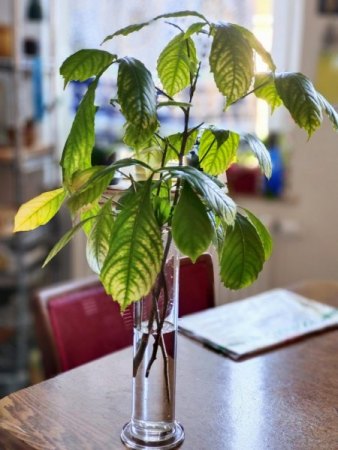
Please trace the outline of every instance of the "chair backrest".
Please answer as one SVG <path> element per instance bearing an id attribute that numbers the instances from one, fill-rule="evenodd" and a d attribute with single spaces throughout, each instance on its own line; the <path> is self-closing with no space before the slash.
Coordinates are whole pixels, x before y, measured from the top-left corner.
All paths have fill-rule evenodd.
<path id="1" fill-rule="evenodd" d="M 106 294 L 98 279 L 92 277 L 87 279 L 74 282 L 63 283 L 55 287 L 40 290 L 36 295 L 34 305 L 37 335 L 42 354 L 43 363 L 46 377 L 49 377 L 128 346 L 132 344 L 132 316 L 129 308 L 122 316 L 118 304 L 112 301 L 110 296 Z"/>
<path id="2" fill-rule="evenodd" d="M 213 307 L 215 306 L 214 283 L 214 278 L 213 265 L 211 255 L 206 253 L 199 257 L 194 264 L 193 264 L 189 258 L 181 258 L 180 262 L 179 305 L 179 317 Z"/>
<path id="3" fill-rule="evenodd" d="M 84 280 L 63 283 L 37 292 L 34 301 L 34 312 L 38 342 L 41 349 L 43 363 L 46 377 L 50 377 L 105 355 L 123 348 L 132 344 L 132 329 L 133 325 L 132 308 L 128 308 L 125 313 L 121 316 L 119 305 L 107 295 L 96 277 L 91 277 Z M 181 316 L 214 306 L 214 285 L 212 261 L 210 254 L 204 254 L 193 265 L 189 258 L 181 258 L 180 265 L 179 314 Z"/>

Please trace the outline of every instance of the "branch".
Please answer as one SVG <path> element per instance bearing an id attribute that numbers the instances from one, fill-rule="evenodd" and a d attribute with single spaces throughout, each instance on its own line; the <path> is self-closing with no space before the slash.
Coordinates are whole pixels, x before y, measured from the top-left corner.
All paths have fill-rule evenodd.
<path id="1" fill-rule="evenodd" d="M 155 85 L 156 91 L 157 89 L 158 94 L 165 96 L 167 98 L 172 101 L 175 101 L 174 98 L 169 95 L 161 89 L 156 86 Z"/>
<path id="2" fill-rule="evenodd" d="M 267 77 L 267 80 L 263 82 L 259 85 L 257 86 L 253 89 L 242 96 L 234 101 L 229 105 L 229 107 L 238 102 L 242 100 L 256 91 L 262 87 L 263 87 L 269 83 L 271 78 Z"/>

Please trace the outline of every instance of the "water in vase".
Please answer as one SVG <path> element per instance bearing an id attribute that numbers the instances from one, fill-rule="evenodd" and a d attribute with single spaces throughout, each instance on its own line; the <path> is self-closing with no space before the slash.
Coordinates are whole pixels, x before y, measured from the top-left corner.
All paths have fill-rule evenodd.
<path id="1" fill-rule="evenodd" d="M 156 358 L 150 368 L 148 367 L 153 355 L 153 346 L 156 345 L 156 334 L 148 336 L 145 329 L 135 330 L 134 339 L 138 340 L 133 347 L 137 349 L 143 340 L 147 339 L 148 341 L 142 360 L 133 379 L 133 404 L 132 421 L 135 434 L 139 433 L 143 434 L 146 426 L 148 437 L 151 441 L 151 434 L 154 434 L 154 439 L 158 437 L 158 432 L 165 433 L 165 432 L 171 433 L 175 416 L 175 362 L 176 342 L 174 326 L 170 323 L 164 323 L 162 331 L 161 343 L 158 347 Z"/>

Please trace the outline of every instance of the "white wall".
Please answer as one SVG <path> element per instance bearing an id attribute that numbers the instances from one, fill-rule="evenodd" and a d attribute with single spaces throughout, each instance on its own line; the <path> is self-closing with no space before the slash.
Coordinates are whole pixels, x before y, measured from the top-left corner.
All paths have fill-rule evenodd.
<path id="1" fill-rule="evenodd" d="M 281 202 L 248 201 L 247 205 L 256 213 L 268 216 L 280 229 L 275 229 L 275 248 L 269 270 L 271 271 L 271 287 L 285 285 L 304 279 L 327 278 L 338 279 L 338 135 L 325 118 L 323 125 L 308 142 L 306 133 L 292 125 L 286 114 L 281 114 L 271 124 L 280 128 L 286 133 L 291 152 L 288 180 L 289 189 L 286 200 Z M 316 65 L 323 31 L 326 25 L 335 21 L 338 27 L 338 17 L 318 16 L 316 9 L 318 0 L 297 0 L 297 2 L 276 2 L 276 21 L 275 50 L 279 47 L 277 54 L 277 66 L 282 70 L 300 70 L 315 81 Z M 289 12 L 290 4 L 293 8 L 293 14 Z"/>
<path id="2" fill-rule="evenodd" d="M 305 278 L 329 278 L 338 279 L 338 136 L 325 119 L 324 124 L 308 142 L 304 132 L 297 130 L 292 131 L 292 139 L 294 150 L 292 161 L 290 178 L 291 190 L 296 200 L 295 205 L 287 209 L 287 213 L 301 224 L 301 237 L 298 241 L 287 242 L 280 248 L 278 253 L 276 282 L 282 284 Z M 302 36 L 302 50 L 300 62 L 300 70 L 315 81 L 317 60 L 324 28 L 327 24 L 334 21 L 338 27 L 338 17 L 319 16 L 316 11 L 317 5 L 317 0 L 305 0 L 304 5 L 304 26 Z"/>
<path id="3" fill-rule="evenodd" d="M 216 302 L 221 303 L 245 297 L 273 287 L 285 286 L 304 279 L 338 279 L 338 136 L 326 119 L 321 127 L 308 142 L 306 133 L 295 126 L 286 111 L 282 109 L 273 115 L 270 128 L 284 133 L 291 154 L 288 178 L 288 186 L 286 198 L 280 201 L 238 198 L 238 203 L 249 208 L 268 225 L 272 226 L 272 234 L 274 242 L 274 250 L 271 259 L 265 266 L 256 283 L 250 288 L 233 293 L 222 286 L 216 273 Z M 274 27 L 274 40 L 272 52 L 279 71 L 301 71 L 315 81 L 317 59 L 320 49 L 322 35 L 326 25 L 334 22 L 338 27 L 338 17 L 321 16 L 317 14 L 317 0 L 286 0 L 282 2 L 275 0 L 274 5 L 275 22 Z"/>

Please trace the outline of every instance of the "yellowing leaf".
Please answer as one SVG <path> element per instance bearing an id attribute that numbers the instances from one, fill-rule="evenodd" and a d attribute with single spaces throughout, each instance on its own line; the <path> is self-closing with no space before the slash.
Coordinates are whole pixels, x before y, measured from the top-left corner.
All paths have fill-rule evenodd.
<path id="1" fill-rule="evenodd" d="M 239 143 L 239 135 L 231 131 L 213 128 L 205 130 L 200 140 L 199 155 L 201 168 L 206 172 L 212 175 L 218 175 L 227 170 L 235 158 Z"/>
<path id="2" fill-rule="evenodd" d="M 93 271 L 98 274 L 100 273 L 101 269 L 109 250 L 111 235 L 114 221 L 114 217 L 112 211 L 112 203 L 109 199 L 98 213 L 91 231 L 88 237 L 86 251 L 87 260 L 88 264 Z"/>
<path id="3" fill-rule="evenodd" d="M 68 201 L 68 206 L 72 211 L 83 210 L 84 207 L 87 207 L 100 198 L 103 193 L 109 184 L 112 178 L 111 172 L 107 171 L 104 176 L 100 174 L 108 168 L 104 166 L 96 166 L 83 171 L 83 177 L 79 172 L 79 178 L 78 176 L 74 184 L 78 183 L 83 182 L 83 183 L 71 196 Z M 89 177 L 86 181 L 86 178 L 89 174 Z"/>
<path id="4" fill-rule="evenodd" d="M 95 224 L 95 222 L 91 220 L 88 219 L 93 218 L 94 218 L 98 215 L 101 210 L 101 208 L 98 203 L 93 203 L 92 206 L 87 209 L 80 214 L 80 218 L 83 223 L 82 228 L 88 238 L 92 229 Z"/>
<path id="5" fill-rule="evenodd" d="M 228 23 L 221 23 L 215 27 L 214 37 L 209 58 L 211 72 L 212 72 L 218 89 L 226 98 L 226 107 L 238 100 L 248 92 L 253 76 L 253 52 L 248 42 L 243 36 L 241 32 L 234 26 Z"/>
<path id="6" fill-rule="evenodd" d="M 191 82 L 191 78 L 195 73 L 197 69 L 197 62 L 195 45 L 191 38 L 185 38 L 183 32 L 182 32 L 171 40 L 159 56 L 157 67 L 159 77 L 163 85 L 165 91 L 171 96 L 176 94 L 188 86 Z"/>
<path id="7" fill-rule="evenodd" d="M 270 106 L 272 112 L 278 107 L 282 105 L 283 103 L 277 91 L 274 80 L 272 74 L 266 73 L 259 73 L 255 75 L 255 85 L 254 85 L 256 97 L 260 98 L 267 102 Z"/>
<path id="8" fill-rule="evenodd" d="M 114 300 L 118 301 L 123 311 L 131 303 L 138 300 L 144 295 L 148 294 L 160 270 L 163 253 L 161 236 L 151 203 L 150 192 L 151 181 L 149 181 L 136 192 L 131 191 L 125 199 L 123 206 L 116 218 L 109 243 L 109 251 L 102 268 L 100 278 L 105 288 L 106 292 L 112 296 Z"/>
<path id="9" fill-rule="evenodd" d="M 66 194 L 63 188 L 60 188 L 55 190 L 46 192 L 23 204 L 19 209 L 16 215 L 15 220 L 14 232 L 32 230 L 47 223 L 57 212 L 61 206 Z"/>
<path id="10" fill-rule="evenodd" d="M 166 158 L 165 162 L 172 160 L 178 160 L 178 155 L 180 154 L 182 145 L 183 137 L 183 133 L 176 133 L 167 137 L 168 144 Z M 185 143 L 184 154 L 187 155 L 192 149 L 195 144 L 198 134 L 198 130 L 194 130 L 189 132 L 190 133 Z"/>
<path id="11" fill-rule="evenodd" d="M 71 182 L 68 187 L 71 193 L 75 192 L 81 189 L 88 181 L 94 174 L 101 170 L 102 166 L 94 166 L 89 168 L 75 172 L 72 177 Z"/>
<path id="12" fill-rule="evenodd" d="M 268 66 L 272 71 L 276 71 L 276 67 L 271 56 L 269 52 L 267 52 L 263 46 L 258 40 L 254 34 L 249 30 L 239 25 L 231 24 L 234 26 L 241 32 L 243 37 L 247 40 L 252 49 L 256 51 L 256 52 Z"/>

